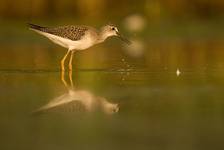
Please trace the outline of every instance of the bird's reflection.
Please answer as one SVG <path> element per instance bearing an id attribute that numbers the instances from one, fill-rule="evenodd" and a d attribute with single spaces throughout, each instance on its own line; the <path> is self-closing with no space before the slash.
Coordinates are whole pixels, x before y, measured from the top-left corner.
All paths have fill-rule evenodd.
<path id="1" fill-rule="evenodd" d="M 96 96 L 92 93 L 90 91 L 84 90 L 77 90 L 74 86 L 72 78 L 72 71 L 69 71 L 69 81 L 70 81 L 69 85 L 65 79 L 65 73 L 63 70 L 61 73 L 61 79 L 63 83 L 66 87 L 68 91 L 64 94 L 53 99 L 45 105 L 36 110 L 35 113 L 40 113 L 53 111 L 74 112 L 93 112 L 100 111 L 106 114 L 113 114 L 119 111 L 119 107 L 118 104 L 116 104 L 109 102 L 106 98 L 102 97 Z"/>

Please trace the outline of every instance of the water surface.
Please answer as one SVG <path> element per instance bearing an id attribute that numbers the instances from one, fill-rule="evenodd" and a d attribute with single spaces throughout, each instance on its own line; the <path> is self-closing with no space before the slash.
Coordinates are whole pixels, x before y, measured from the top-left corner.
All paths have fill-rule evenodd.
<path id="1" fill-rule="evenodd" d="M 75 53 L 74 66 L 72 77 L 76 91 L 84 91 L 96 100 L 102 98 L 112 104 L 118 104 L 119 111 L 111 114 L 105 113 L 100 109 L 89 111 L 85 109 L 78 109 L 74 111 L 48 111 L 34 116 L 32 112 L 45 105 L 54 99 L 68 93 L 68 89 L 61 79 L 61 73 L 59 69 L 59 62 L 65 52 L 62 48 L 49 44 L 44 40 L 36 41 L 31 44 L 5 44 L 1 45 L 0 66 L 0 124 L 1 140 L 0 149 L 31 149 L 35 150 L 44 149 L 97 149 L 153 149 L 157 150 L 172 149 L 217 149 L 223 146 L 224 124 L 224 93 L 224 53 L 222 40 L 200 39 L 195 40 L 183 39 L 152 39 L 146 42 L 143 55 L 136 57 L 131 56 L 119 42 L 114 39 L 102 45 L 96 46 L 87 51 Z M 65 72 L 65 80 L 70 83 L 68 72 Z M 180 72 L 179 77 L 176 73 L 178 68 Z"/>

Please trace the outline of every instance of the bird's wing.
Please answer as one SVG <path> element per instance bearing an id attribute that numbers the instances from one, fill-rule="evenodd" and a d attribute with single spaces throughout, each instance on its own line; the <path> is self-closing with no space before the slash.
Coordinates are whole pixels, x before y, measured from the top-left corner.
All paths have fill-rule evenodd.
<path id="1" fill-rule="evenodd" d="M 84 26 L 71 26 L 73 25 L 65 26 L 57 27 L 53 28 L 47 27 L 43 27 L 38 25 L 32 24 L 28 23 L 30 24 L 28 24 L 30 28 L 36 30 L 47 33 L 58 36 L 72 40 L 72 41 L 76 41 L 81 39 L 85 34 L 85 33 L 88 29 L 88 27 Z"/>
<path id="2" fill-rule="evenodd" d="M 85 106 L 79 101 L 70 101 L 70 102 L 58 105 L 54 107 L 49 108 L 39 111 L 39 113 L 42 112 L 42 113 L 47 112 L 59 112 L 66 113 L 81 112 L 86 112 L 87 110 Z"/>
<path id="3" fill-rule="evenodd" d="M 79 97 L 72 96 L 72 97 L 66 94 L 63 95 L 54 99 L 45 105 L 34 111 L 32 112 L 35 114 L 46 112 L 56 111 L 57 112 L 73 112 L 86 111 L 86 109 L 82 102 L 81 102 Z"/>
<path id="4" fill-rule="evenodd" d="M 42 31 L 51 34 L 65 38 L 69 39 L 73 41 L 75 41 L 79 40 L 84 36 L 87 29 L 87 27 L 81 26 L 61 26 L 63 27 L 49 28 L 43 28 Z"/>

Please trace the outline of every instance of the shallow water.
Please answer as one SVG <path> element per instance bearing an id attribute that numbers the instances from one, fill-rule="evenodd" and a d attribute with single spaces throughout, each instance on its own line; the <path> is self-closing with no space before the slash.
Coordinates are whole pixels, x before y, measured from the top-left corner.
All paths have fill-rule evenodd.
<path id="1" fill-rule="evenodd" d="M 59 68 L 59 62 L 65 51 L 61 48 L 41 40 L 33 40 L 31 44 L 5 43 L 1 45 L 0 66 L 0 126 L 1 140 L 0 149 L 37 149 L 97 149 L 153 149 L 157 150 L 172 149 L 217 149 L 223 146 L 224 124 L 224 93 L 224 53 L 222 40 L 200 39 L 195 40 L 179 39 L 168 40 L 160 39 L 146 41 L 143 54 L 137 57 L 126 50 L 116 39 L 94 47 L 87 51 L 79 52 L 75 54 L 73 75 L 69 78 L 69 72 L 65 72 L 65 79 L 67 84 L 73 83 L 75 94 L 83 99 L 82 104 L 88 104 L 89 97 L 96 104 L 103 99 L 111 104 L 118 104 L 119 111 L 109 114 L 98 105 L 99 109 L 89 110 L 86 105 L 81 109 L 75 106 L 67 111 L 63 109 L 45 111 L 34 115 L 32 112 L 63 95 L 68 95 L 70 87 L 63 82 Z M 179 75 L 176 74 L 179 69 Z"/>
<path id="2" fill-rule="evenodd" d="M 223 86 L 214 79 L 220 75 L 214 74 L 210 76 L 203 73 L 192 72 L 182 73 L 178 78 L 174 72 L 129 72 L 130 75 L 122 79 L 120 72 L 84 71 L 78 71 L 73 75 L 74 81 L 78 88 L 88 91 L 98 96 L 105 97 L 110 102 L 119 104 L 119 112 L 112 115 L 96 112 L 49 112 L 39 115 L 32 115 L 31 112 L 44 105 L 52 99 L 61 95 L 68 91 L 61 81 L 59 72 L 27 72 L 21 71 L 9 72 L 0 72 L 1 82 L 1 109 L 1 123 L 0 127 L 2 136 L 1 141 L 5 144 L 0 145 L 5 149 L 79 149 L 83 148 L 88 149 L 91 145 L 91 149 L 148 149 L 149 147 L 155 149 L 207 149 L 214 148 L 214 144 L 218 147 L 221 143 L 223 135 L 223 90 Z M 149 79 L 143 79 L 145 75 Z"/>

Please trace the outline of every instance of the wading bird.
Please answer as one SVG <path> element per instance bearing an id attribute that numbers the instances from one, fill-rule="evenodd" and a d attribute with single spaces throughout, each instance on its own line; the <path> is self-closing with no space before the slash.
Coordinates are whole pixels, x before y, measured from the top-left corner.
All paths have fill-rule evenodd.
<path id="1" fill-rule="evenodd" d="M 68 26 L 54 27 L 56 28 L 44 27 L 40 26 L 29 23 L 29 28 L 46 37 L 55 43 L 63 47 L 68 49 L 67 53 L 64 56 L 61 61 L 61 70 L 63 71 L 65 70 L 64 63 L 69 53 L 71 53 L 69 63 L 69 70 L 72 70 L 72 65 L 73 55 L 75 51 L 84 50 L 96 44 L 104 42 L 108 37 L 115 36 L 119 37 L 120 39 L 128 44 L 132 43 L 119 33 L 118 28 L 114 25 L 110 24 L 102 27 L 98 30 L 92 27 L 88 26 L 71 26 L 73 25 Z"/>

